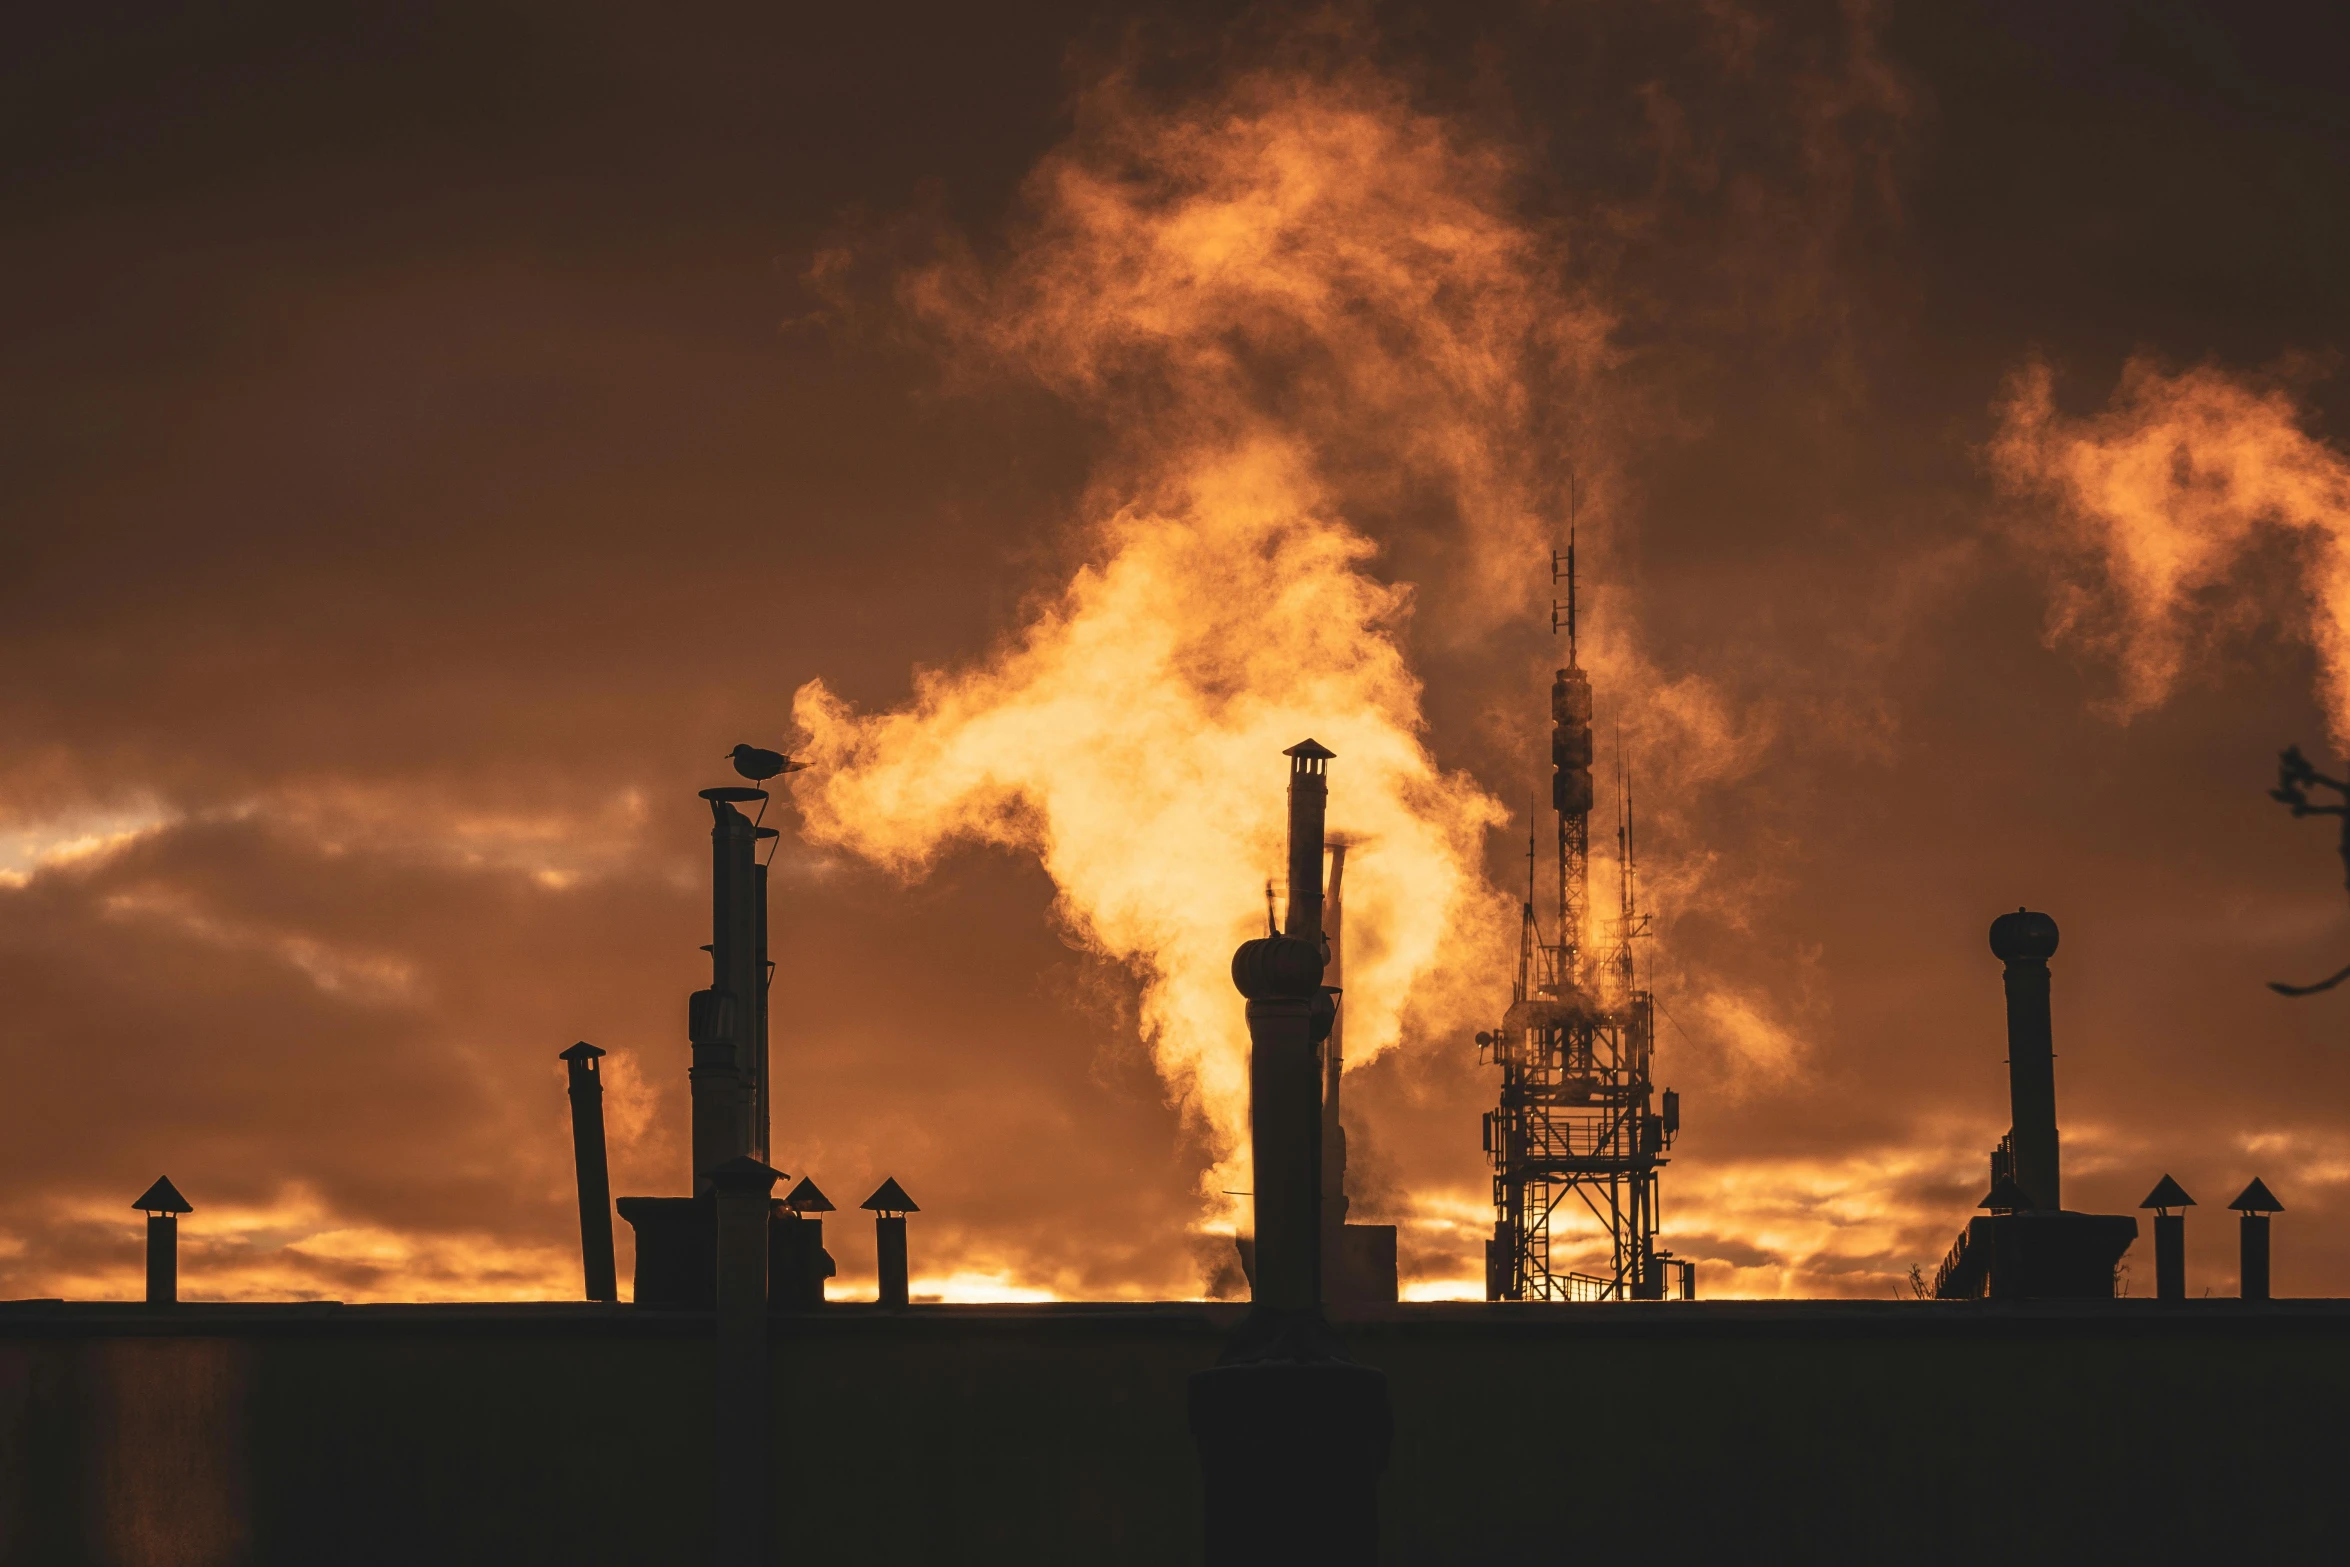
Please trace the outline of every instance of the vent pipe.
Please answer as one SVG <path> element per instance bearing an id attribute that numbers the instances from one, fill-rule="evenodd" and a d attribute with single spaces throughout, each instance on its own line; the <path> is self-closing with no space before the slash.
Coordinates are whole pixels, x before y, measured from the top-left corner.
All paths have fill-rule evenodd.
<path id="1" fill-rule="evenodd" d="M 1291 898 L 1285 931 L 1243 943 L 1232 960 L 1233 983 L 1247 1001 L 1255 1230 L 1254 1302 L 1215 1366 L 1190 1379 L 1189 1413 L 1203 1478 L 1203 1555 L 1208 1567 L 1255 1567 L 1259 1563 L 1310 1562 L 1336 1567 L 1374 1567 L 1378 1559 L 1377 1481 L 1387 1461 L 1393 1427 L 1385 1376 L 1349 1358 L 1321 1312 L 1320 1138 L 1323 1095 L 1317 1045 L 1331 1030 L 1332 999 L 1323 986 L 1321 867 L 1330 751 L 1310 740 L 1290 749 L 1289 856 Z"/>
<path id="2" fill-rule="evenodd" d="M 1250 1082 L 1256 1264 L 1253 1297 L 1260 1305 L 1280 1311 L 1314 1311 L 1322 1304 L 1320 1216 L 1322 1092 L 1316 1047 L 1331 1025 L 1333 1003 L 1322 987 L 1324 963 L 1321 872 L 1327 803 L 1326 764 L 1334 754 L 1309 738 L 1284 753 L 1290 758 L 1288 826 L 1289 902 L 1282 934 L 1245 943 L 1235 954 L 1232 977 L 1245 998 L 1251 1041 Z"/>
<path id="3" fill-rule="evenodd" d="M 2052 917 L 2020 908 L 1992 922 L 1990 948 L 2005 966 L 2014 1182 L 2036 1210 L 2054 1211 L 2061 1208 L 2060 1160 L 2053 1077 L 2053 1051 L 2048 960 L 2058 947 L 2059 931 Z"/>
<path id="4" fill-rule="evenodd" d="M 599 1060 L 606 1052 L 582 1040 L 558 1055 L 566 1063 L 573 1129 L 577 1191 L 580 1212 L 584 1294 L 589 1301 L 617 1303 L 616 1269 Z"/>
<path id="5" fill-rule="evenodd" d="M 893 1177 L 885 1177 L 883 1184 L 860 1206 L 876 1214 L 876 1247 L 879 1305 L 900 1307 L 908 1305 L 910 1287 L 906 1224 L 906 1215 L 919 1209 Z"/>
<path id="6" fill-rule="evenodd" d="M 2240 1213 L 2240 1295 L 2244 1300 L 2270 1300 L 2270 1215 L 2283 1209 L 2261 1180 L 2255 1178 L 2229 1206 Z"/>
<path id="7" fill-rule="evenodd" d="M 693 1152 L 696 1195 L 710 1193 L 710 1171 L 732 1159 L 760 1157 L 765 1152 L 763 1064 L 766 987 L 762 876 L 754 851 L 762 831 L 736 806 L 769 798 L 764 790 L 736 786 L 700 791 L 712 809 L 712 986 L 690 998 L 689 1033 L 693 1047 Z"/>
<path id="8" fill-rule="evenodd" d="M 2156 1247 L 2156 1295 L 2160 1301 L 2183 1301 L 2185 1296 L 2184 1247 L 2184 1213 L 2171 1211 L 2194 1205 L 2194 1201 L 2172 1177 L 2166 1174 L 2139 1206 L 2155 1210 L 2154 1228 Z"/>
<path id="9" fill-rule="evenodd" d="M 160 1178 L 131 1205 L 147 1214 L 146 1259 L 146 1299 L 149 1304 L 171 1304 L 177 1301 L 177 1221 L 180 1214 L 194 1211 L 166 1176 Z"/>
<path id="10" fill-rule="evenodd" d="M 1334 1010 L 1323 1050 L 1320 1137 L 1320 1217 L 1323 1236 L 1323 1279 L 1326 1295 L 1343 1264 L 1341 1253 L 1349 1204 L 1345 1191 L 1346 1147 L 1341 1110 L 1343 1059 L 1343 1012 Z M 1328 959 L 1324 975 L 1325 989 L 1334 996 L 1343 989 L 1343 878 L 1349 843 L 1342 838 L 1329 842 L 1330 863 L 1323 915 Z"/>

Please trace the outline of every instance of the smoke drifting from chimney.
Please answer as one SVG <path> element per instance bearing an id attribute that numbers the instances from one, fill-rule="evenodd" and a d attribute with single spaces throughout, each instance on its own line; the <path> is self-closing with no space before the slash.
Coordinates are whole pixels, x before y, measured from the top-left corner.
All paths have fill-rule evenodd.
<path id="1" fill-rule="evenodd" d="M 1247 76 L 1216 101 L 1153 114 L 1107 89 L 1088 104 L 1084 132 L 1031 180 L 1035 217 L 1006 269 L 940 262 L 904 283 L 910 306 L 983 363 L 1010 366 L 1109 415 L 1119 433 L 1093 490 L 1086 564 L 981 668 L 923 674 L 905 710 L 860 718 L 817 682 L 801 689 L 794 710 L 820 766 L 794 780 L 810 835 L 914 874 L 955 841 L 986 841 L 1036 852 L 1061 891 L 1060 914 L 1076 937 L 1144 976 L 1143 1027 L 1171 1093 L 1194 1112 L 1216 1159 L 1205 1191 L 1245 1190 L 1245 1033 L 1229 999 L 1228 955 L 1263 919 L 1257 892 L 1282 863 L 1283 812 L 1261 786 L 1262 761 L 1309 732 L 1348 758 L 1348 789 L 1331 826 L 1381 840 L 1350 886 L 1349 1051 L 1358 1064 L 1394 1046 L 1439 965 L 1482 979 L 1507 964 L 1503 904 L 1479 876 L 1482 833 L 1507 817 L 1469 778 L 1441 770 L 1423 741 L 1419 686 L 1400 643 L 1413 593 L 1369 574 L 1379 548 L 1353 518 L 1383 515 L 1408 493 L 1428 498 L 1493 576 L 1479 614 L 1509 614 L 1529 596 L 1548 518 L 1531 387 L 1596 357 L 1606 321 L 1560 291 L 1534 238 L 1507 215 L 1501 166 L 1369 72 Z"/>

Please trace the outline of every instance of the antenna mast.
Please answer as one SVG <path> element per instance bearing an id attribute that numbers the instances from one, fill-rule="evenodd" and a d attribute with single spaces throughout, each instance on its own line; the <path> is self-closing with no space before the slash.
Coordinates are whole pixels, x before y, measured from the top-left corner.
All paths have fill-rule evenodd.
<path id="1" fill-rule="evenodd" d="M 1637 899 L 1630 778 L 1619 734 L 1616 757 L 1620 910 L 1596 974 L 1586 962 L 1594 707 L 1591 683 L 1579 663 L 1575 483 L 1570 477 L 1567 548 L 1551 551 L 1551 631 L 1566 638 L 1566 662 L 1552 682 L 1552 806 L 1557 818 L 1557 925 L 1546 942 L 1536 917 L 1534 827 L 1530 822 L 1527 893 L 1513 1000 L 1499 1029 L 1476 1036 L 1482 1058 L 1502 1067 L 1499 1105 L 1484 1116 L 1484 1145 L 1494 1172 L 1495 1228 L 1486 1250 L 1488 1300 L 1613 1300 L 1666 1298 L 1666 1273 L 1676 1272 L 1681 1298 L 1694 1297 L 1693 1269 L 1657 1248 L 1659 1171 L 1678 1131 L 1678 1095 L 1665 1089 L 1659 1109 L 1652 1083 L 1653 1002 L 1636 983 L 1633 943 L 1651 930 Z M 1575 1252 L 1596 1253 L 1601 1244 L 1607 1255 L 1588 1272 L 1574 1269 Z M 1577 1221 L 1576 1202 L 1594 1224 Z"/>

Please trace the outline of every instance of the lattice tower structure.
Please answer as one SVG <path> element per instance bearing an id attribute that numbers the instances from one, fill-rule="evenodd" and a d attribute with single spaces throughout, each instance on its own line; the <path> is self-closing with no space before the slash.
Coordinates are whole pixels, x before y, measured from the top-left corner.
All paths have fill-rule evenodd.
<path id="1" fill-rule="evenodd" d="M 1658 1247 L 1660 1171 L 1678 1131 L 1678 1095 L 1654 1087 L 1654 1002 L 1638 978 L 1634 945 L 1651 931 L 1639 904 L 1628 772 L 1619 763 L 1617 821 L 1621 901 L 1601 952 L 1589 951 L 1589 836 L 1594 797 L 1593 692 L 1576 655 L 1573 547 L 1553 559 L 1553 582 L 1564 580 L 1569 597 L 1553 609 L 1553 629 L 1566 635 L 1568 658 L 1552 682 L 1552 810 L 1557 820 L 1554 919 L 1547 939 L 1537 908 L 1537 824 L 1530 827 L 1519 958 L 1510 1005 L 1498 1029 L 1476 1036 L 1482 1059 L 1502 1069 L 1498 1105 L 1483 1117 L 1483 1143 L 1493 1171 L 1494 1231 L 1486 1246 L 1486 1295 L 1489 1300 L 1664 1299 L 1668 1272 L 1678 1274 L 1679 1294 L 1693 1294 L 1693 1272 Z M 1587 1214 L 1608 1240 L 1607 1272 L 1582 1272 L 1567 1266 L 1572 1234 Z"/>

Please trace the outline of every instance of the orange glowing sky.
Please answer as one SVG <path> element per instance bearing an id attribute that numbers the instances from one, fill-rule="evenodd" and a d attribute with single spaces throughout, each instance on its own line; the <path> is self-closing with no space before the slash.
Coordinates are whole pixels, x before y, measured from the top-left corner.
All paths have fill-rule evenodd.
<path id="1" fill-rule="evenodd" d="M 606 1047 L 616 1191 L 683 1189 L 686 992 L 704 982 L 704 787 L 737 739 L 807 750 L 775 866 L 777 1164 L 829 1191 L 839 1294 L 870 1288 L 872 1246 L 853 1205 L 888 1173 L 915 1195 L 915 1289 L 955 1299 L 1191 1296 L 1230 1286 L 1231 1191 L 1246 1189 L 1243 1029 L 1223 966 L 1279 869 L 1280 747 L 1311 733 L 1334 748 L 1332 823 L 1365 839 L 1348 872 L 1353 1216 L 1399 1224 L 1408 1296 L 1476 1294 L 1490 1206 L 1477 1122 L 1492 1084 L 1468 1037 L 1506 1002 L 1528 804 L 1543 765 L 1550 549 L 1575 479 L 1602 750 L 1638 777 L 1663 1078 L 1684 1096 L 1663 1236 L 1711 1295 L 1885 1295 L 1934 1264 L 1980 1193 L 2006 1104 L 1993 914 L 2024 902 L 2057 915 L 2058 1095 L 2073 1203 L 2124 1212 L 2167 1170 L 2199 1197 L 2190 1288 L 2233 1289 L 2223 1203 L 2254 1173 L 2280 1193 L 2279 1292 L 2350 1290 L 2350 994 L 2285 1003 L 2262 988 L 2350 960 L 2350 915 L 2327 834 L 2264 799 L 2276 749 L 2350 745 L 2350 440 L 2334 366 L 2349 325 L 2350 114 L 2319 69 L 2348 41 L 2330 13 L 1973 4 L 1519 6 L 1443 21 L 1393 8 L 1054 7 L 898 21 L 753 8 L 417 7 L 368 19 L 257 5 L 176 21 L 51 17 L 5 63 L 0 643 L 0 1293 L 110 1298 L 138 1292 L 135 1194 L 166 1170 L 188 1197 L 182 1288 L 192 1298 L 548 1298 L 579 1287 L 560 1048 Z"/>

